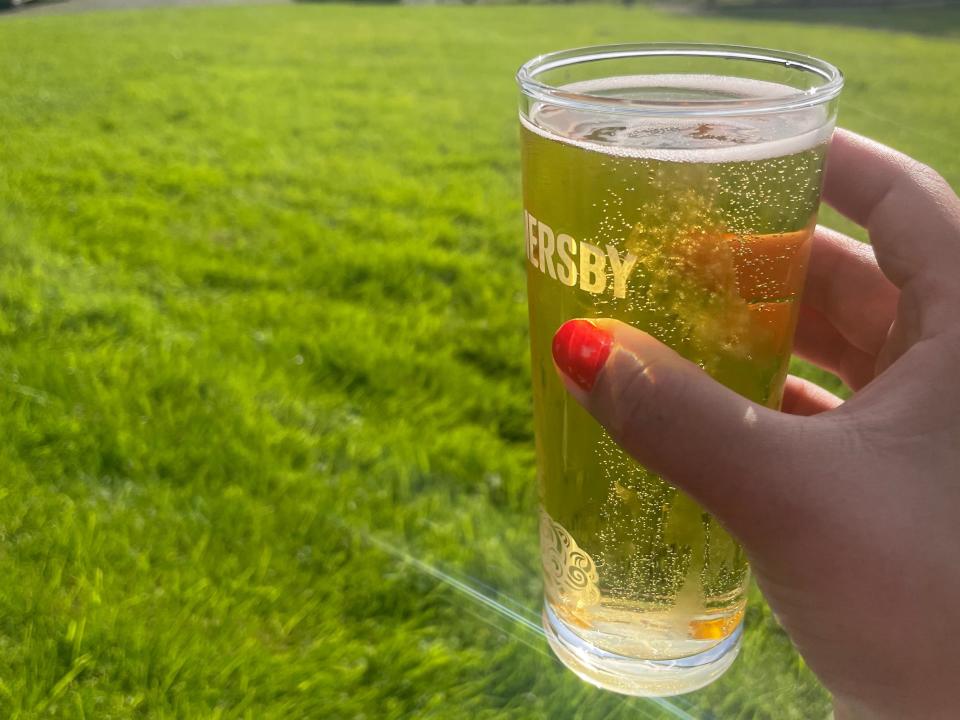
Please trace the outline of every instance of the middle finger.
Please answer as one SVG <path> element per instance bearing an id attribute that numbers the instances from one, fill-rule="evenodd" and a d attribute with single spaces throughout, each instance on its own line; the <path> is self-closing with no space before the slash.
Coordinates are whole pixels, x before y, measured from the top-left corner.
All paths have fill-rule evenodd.
<path id="1" fill-rule="evenodd" d="M 899 290 L 880 270 L 871 247 L 828 228 L 818 226 L 814 234 L 806 285 L 802 300 L 803 304 L 817 311 L 854 347 L 873 357 L 877 355 L 885 342 L 896 312 Z"/>

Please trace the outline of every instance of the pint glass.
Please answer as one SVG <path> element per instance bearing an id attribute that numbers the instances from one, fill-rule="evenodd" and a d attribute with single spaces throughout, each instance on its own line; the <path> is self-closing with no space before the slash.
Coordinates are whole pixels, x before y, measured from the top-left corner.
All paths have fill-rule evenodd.
<path id="1" fill-rule="evenodd" d="M 836 67 L 804 55 L 746 47 L 654 44 L 596 47 L 554 53 L 534 58 L 519 70 L 525 242 L 538 477 L 541 503 L 540 532 L 545 591 L 544 626 L 553 650 L 570 669 L 598 686 L 633 695 L 673 695 L 702 687 L 721 675 L 734 660 L 740 643 L 750 569 L 742 550 L 720 524 L 682 492 L 633 461 L 567 393 L 551 362 L 551 337 L 569 318 L 614 317 L 648 332 L 700 366 L 715 379 L 752 400 L 776 409 L 781 399 L 821 191 L 823 166 L 843 79 Z"/>

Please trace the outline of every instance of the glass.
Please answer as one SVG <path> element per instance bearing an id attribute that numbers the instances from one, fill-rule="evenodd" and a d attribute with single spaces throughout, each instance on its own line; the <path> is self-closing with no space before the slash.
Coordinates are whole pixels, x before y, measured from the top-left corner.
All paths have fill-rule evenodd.
<path id="1" fill-rule="evenodd" d="M 832 65 L 803 55 L 745 47 L 653 44 L 596 47 L 542 55 L 519 70 L 525 236 L 544 595 L 543 625 L 553 650 L 569 668 L 593 684 L 627 694 L 664 696 L 688 692 L 712 682 L 731 665 L 740 647 L 749 576 L 748 562 L 738 543 L 692 499 L 630 459 L 565 391 L 552 365 L 551 340 L 558 327 L 571 318 L 613 317 L 647 331 L 741 394 L 773 408 L 780 405 L 819 201 L 826 148 L 834 125 L 842 75 Z"/>

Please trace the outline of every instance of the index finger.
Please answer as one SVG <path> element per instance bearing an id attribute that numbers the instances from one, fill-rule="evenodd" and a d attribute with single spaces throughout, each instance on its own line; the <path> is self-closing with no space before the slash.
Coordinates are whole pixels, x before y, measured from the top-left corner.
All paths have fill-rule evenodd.
<path id="1" fill-rule="evenodd" d="M 824 200 L 844 215 L 869 230 L 880 268 L 900 288 L 915 276 L 942 277 L 953 286 L 960 267 L 960 201 L 945 180 L 930 168 L 907 156 L 881 144 L 848 131 L 838 129 L 831 142 L 824 184 Z"/>

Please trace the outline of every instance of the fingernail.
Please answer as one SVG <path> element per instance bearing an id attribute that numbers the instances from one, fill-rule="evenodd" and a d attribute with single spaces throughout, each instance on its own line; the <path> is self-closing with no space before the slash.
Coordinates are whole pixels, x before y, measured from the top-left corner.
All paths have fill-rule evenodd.
<path id="1" fill-rule="evenodd" d="M 607 359 L 612 345 L 612 336 L 587 320 L 575 319 L 562 324 L 553 338 L 552 349 L 554 360 L 559 369 L 585 391 L 591 391 L 597 376 Z"/>

